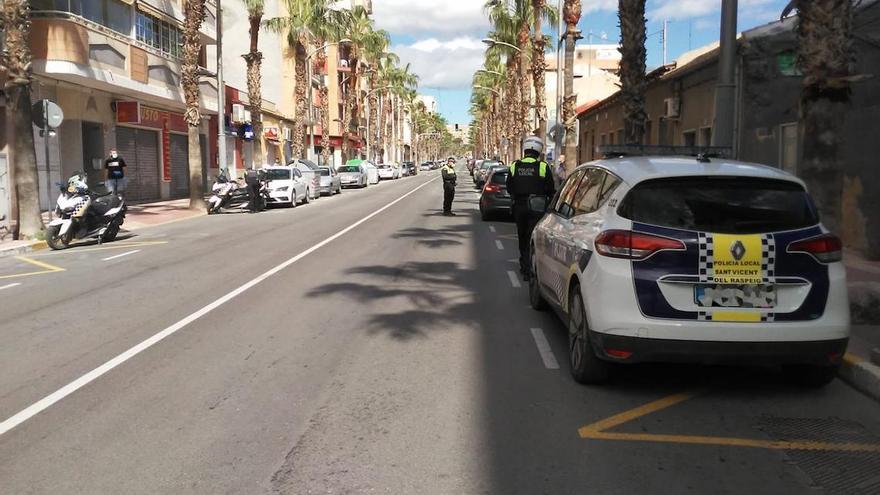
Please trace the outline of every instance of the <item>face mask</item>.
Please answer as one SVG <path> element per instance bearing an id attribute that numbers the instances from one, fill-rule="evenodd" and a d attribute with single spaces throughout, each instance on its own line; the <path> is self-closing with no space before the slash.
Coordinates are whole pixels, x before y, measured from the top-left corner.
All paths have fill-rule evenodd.
<path id="1" fill-rule="evenodd" d="M 115 159 L 118 156 L 116 152 L 111 152 L 110 156 Z"/>

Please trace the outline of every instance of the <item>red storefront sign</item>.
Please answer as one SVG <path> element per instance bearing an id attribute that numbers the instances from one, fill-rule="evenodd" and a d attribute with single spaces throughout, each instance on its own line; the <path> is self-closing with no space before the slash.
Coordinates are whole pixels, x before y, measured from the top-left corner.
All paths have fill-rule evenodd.
<path id="1" fill-rule="evenodd" d="M 169 182 L 172 180 L 170 149 L 170 134 L 169 130 L 170 124 L 170 117 L 166 117 L 161 133 L 163 149 L 163 161 L 162 168 L 164 181 Z"/>
<path id="2" fill-rule="evenodd" d="M 117 123 L 121 123 L 140 124 L 140 118 L 141 112 L 140 107 L 140 103 L 135 101 L 118 101 L 115 103 L 116 107 L 116 119 Z"/>

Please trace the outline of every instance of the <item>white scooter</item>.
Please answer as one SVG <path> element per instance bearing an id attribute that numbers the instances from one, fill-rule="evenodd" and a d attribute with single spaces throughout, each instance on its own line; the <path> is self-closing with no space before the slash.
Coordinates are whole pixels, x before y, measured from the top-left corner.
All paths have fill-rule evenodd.
<path id="1" fill-rule="evenodd" d="M 89 190 L 86 174 L 78 173 L 70 177 L 66 185 L 58 183 L 61 190 L 56 202 L 53 218 L 48 225 L 46 235 L 47 243 L 52 250 L 66 249 L 72 241 L 77 239 L 94 238 L 101 242 L 109 242 L 115 240 L 124 221 L 127 207 L 121 195 L 110 193 L 102 195 L 95 194 Z"/>

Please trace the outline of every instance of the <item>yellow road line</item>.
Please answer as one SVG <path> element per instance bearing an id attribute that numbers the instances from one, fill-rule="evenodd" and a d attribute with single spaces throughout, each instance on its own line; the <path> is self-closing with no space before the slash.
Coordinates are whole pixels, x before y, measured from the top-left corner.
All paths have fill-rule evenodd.
<path id="1" fill-rule="evenodd" d="M 36 275 L 65 271 L 65 269 L 54 265 L 35 260 L 29 257 L 20 256 L 16 256 L 15 259 L 43 268 L 44 270 L 0 276 L 0 280 Z"/>
<path id="2" fill-rule="evenodd" d="M 46 253 L 39 256 L 43 257 L 50 256 L 55 256 L 63 254 L 74 254 L 78 253 L 100 251 L 118 249 L 122 249 L 132 247 L 152 246 L 157 245 L 166 244 L 170 241 L 138 241 L 140 242 L 122 243 L 112 243 L 114 244 L 99 247 L 79 248 L 72 246 L 70 250 L 58 251 L 51 253 Z"/>
<path id="3" fill-rule="evenodd" d="M 53 272 L 64 271 L 65 269 L 51 264 L 32 259 L 28 257 L 22 256 L 17 256 L 14 258 L 26 262 Z"/>
<path id="4" fill-rule="evenodd" d="M 865 359 L 857 355 L 848 352 L 844 354 L 843 360 L 846 364 L 851 366 L 865 361 Z"/>
<path id="5" fill-rule="evenodd" d="M 850 452 L 880 452 L 880 444 L 839 443 L 804 440 L 793 440 L 779 441 L 724 437 L 635 433 L 620 433 L 591 430 L 585 427 L 579 430 L 580 436 L 584 438 L 607 440 L 686 444 L 745 447 L 781 450 L 845 451 Z"/>
<path id="6" fill-rule="evenodd" d="M 584 439 L 584 432 L 600 432 L 620 425 L 664 409 L 668 408 L 697 396 L 700 392 L 695 391 L 675 394 L 654 401 L 649 403 L 621 413 L 580 428 L 579 431 Z"/>

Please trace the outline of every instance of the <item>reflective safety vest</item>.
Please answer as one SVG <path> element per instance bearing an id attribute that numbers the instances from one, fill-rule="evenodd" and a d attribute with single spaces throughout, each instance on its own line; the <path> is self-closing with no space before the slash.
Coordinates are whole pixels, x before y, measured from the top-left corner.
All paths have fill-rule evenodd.
<path id="1" fill-rule="evenodd" d="M 536 163 L 538 159 L 527 157 L 518 161 L 514 161 L 509 167 L 510 172 L 513 177 L 516 173 L 516 164 L 519 162 L 526 164 Z M 548 164 L 542 160 L 539 165 L 539 176 L 544 179 L 547 176 Z"/>

